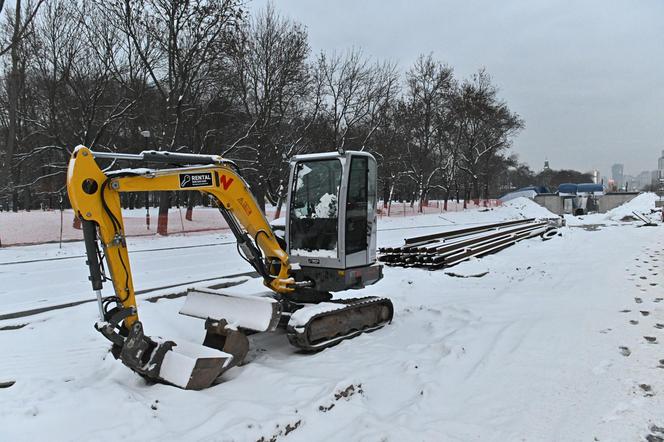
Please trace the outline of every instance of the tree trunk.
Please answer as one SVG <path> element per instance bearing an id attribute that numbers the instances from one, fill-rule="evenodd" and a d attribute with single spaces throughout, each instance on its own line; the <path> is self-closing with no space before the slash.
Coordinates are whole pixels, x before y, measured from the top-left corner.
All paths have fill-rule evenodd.
<path id="1" fill-rule="evenodd" d="M 391 205 L 394 195 L 394 191 L 395 183 L 393 180 L 390 185 L 388 197 L 387 215 L 390 216 L 391 209 Z"/>
<path id="2" fill-rule="evenodd" d="M 257 203 L 264 215 L 266 208 L 265 195 L 265 191 L 263 185 L 256 183 L 250 187 L 256 199 Z"/>
<path id="3" fill-rule="evenodd" d="M 274 219 L 278 219 L 281 215 L 281 212 L 283 204 L 283 197 L 280 193 L 277 202 L 276 209 L 274 217 Z"/>
<path id="4" fill-rule="evenodd" d="M 467 190 L 467 185 L 464 185 L 463 194 L 463 208 L 466 209 L 469 196 L 469 192 Z"/>
<path id="5" fill-rule="evenodd" d="M 418 207 L 418 211 L 423 214 L 423 206 L 428 205 L 427 201 L 428 189 L 426 189 L 422 187 L 420 191 Z"/>
<path id="6" fill-rule="evenodd" d="M 388 184 L 387 180 L 384 184 L 383 189 L 383 208 L 387 208 L 388 206 L 388 201 L 391 197 L 393 186 L 393 184 Z"/>
<path id="7" fill-rule="evenodd" d="M 274 218 L 275 219 L 276 219 L 280 218 L 283 204 L 284 204 L 285 195 L 284 194 L 284 190 L 287 184 L 282 179 L 279 185 L 278 192 L 277 191 L 278 196 Z"/>
<path id="8" fill-rule="evenodd" d="M 189 192 L 187 204 L 187 208 L 186 212 L 185 217 L 186 220 L 191 221 L 193 220 L 193 208 L 195 203 L 195 199 L 196 193 L 194 192 Z"/>
<path id="9" fill-rule="evenodd" d="M 29 212 L 31 210 L 32 206 L 32 196 L 29 188 L 26 188 L 23 192 L 23 209 Z"/>
<path id="10" fill-rule="evenodd" d="M 11 41 L 11 69 L 8 80 L 8 107 L 9 121 L 8 134 L 5 155 L 5 161 L 2 184 L 7 185 L 6 190 L 12 194 L 12 211 L 18 212 L 18 194 L 14 187 L 13 172 L 12 168 L 13 164 L 13 156 L 15 151 L 17 138 L 17 121 L 19 89 L 20 84 L 18 44 L 19 42 L 19 32 L 21 25 L 21 0 L 17 0 L 16 3 L 14 27 L 13 35 Z"/>
<path id="11" fill-rule="evenodd" d="M 168 236 L 168 211 L 170 207 L 170 192 L 166 191 L 161 191 L 163 192 L 159 192 L 159 207 L 158 222 L 157 233 L 164 236 Z"/>
<path id="12" fill-rule="evenodd" d="M 479 206 L 480 202 L 480 198 L 479 181 L 478 179 L 473 179 L 472 188 L 473 193 L 475 198 L 474 197 L 474 202 L 476 206 Z"/>

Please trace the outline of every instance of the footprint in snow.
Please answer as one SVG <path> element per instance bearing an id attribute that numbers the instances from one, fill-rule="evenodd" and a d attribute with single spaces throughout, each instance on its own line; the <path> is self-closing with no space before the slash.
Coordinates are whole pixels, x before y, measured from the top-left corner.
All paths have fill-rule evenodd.
<path id="1" fill-rule="evenodd" d="M 650 313 L 649 311 L 640 311 L 640 312 L 643 316 L 647 316 L 651 314 Z"/>
<path id="2" fill-rule="evenodd" d="M 644 339 L 649 343 L 653 344 L 657 344 L 657 338 L 653 336 L 644 336 Z"/>
<path id="3" fill-rule="evenodd" d="M 664 301 L 664 298 L 663 298 L 657 297 L 659 298 L 655 298 L 654 297 L 653 302 L 658 303 L 662 301 L 663 299 Z"/>
<path id="4" fill-rule="evenodd" d="M 639 388 L 644 392 L 644 397 L 652 397 L 655 395 L 652 389 L 652 386 L 648 384 L 642 383 L 643 384 L 639 384 Z"/>
<path id="5" fill-rule="evenodd" d="M 635 303 L 640 304 L 642 303 L 642 298 L 636 297 L 634 298 L 635 302 Z"/>
<path id="6" fill-rule="evenodd" d="M 650 428 L 651 433 L 646 436 L 646 441 L 649 442 L 664 442 L 664 427 L 661 427 L 656 425 L 652 425 Z"/>
<path id="7" fill-rule="evenodd" d="M 631 310 L 625 309 L 620 311 L 622 313 L 627 313 L 631 312 Z"/>
<path id="8" fill-rule="evenodd" d="M 631 354 L 631 352 L 629 348 L 625 346 L 620 346 L 619 349 L 622 355 L 626 357 L 629 357 Z"/>
<path id="9" fill-rule="evenodd" d="M 635 320 L 630 320 L 629 323 L 633 325 L 635 325 L 639 324 L 639 321 Z"/>
<path id="10" fill-rule="evenodd" d="M 648 278 L 645 276 L 640 276 L 640 279 L 645 280 Z"/>
<path id="11" fill-rule="evenodd" d="M 654 327 L 658 329 L 664 329 L 664 324 L 660 323 L 656 323 Z"/>

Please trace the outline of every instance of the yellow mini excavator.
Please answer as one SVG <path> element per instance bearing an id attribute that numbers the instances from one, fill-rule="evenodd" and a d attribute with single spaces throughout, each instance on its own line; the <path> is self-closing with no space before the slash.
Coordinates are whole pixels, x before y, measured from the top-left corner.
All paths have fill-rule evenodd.
<path id="1" fill-rule="evenodd" d="M 331 292 L 362 288 L 382 279 L 382 268 L 376 261 L 376 161 L 370 154 L 362 152 L 327 153 L 295 156 L 291 162 L 284 238 L 276 236 L 235 164 L 217 155 L 199 155 L 160 151 L 144 151 L 139 154 L 96 152 L 79 145 L 73 153 L 68 166 L 67 188 L 72 207 L 81 220 L 91 283 L 98 302 L 100 318 L 94 327 L 112 342 L 112 354 L 135 372 L 152 381 L 167 383 L 188 389 L 201 389 L 212 385 L 225 370 L 242 362 L 249 349 L 247 335 L 284 328 L 291 344 L 305 351 L 317 351 L 364 332 L 375 330 L 390 322 L 394 313 L 390 299 L 375 297 L 333 299 Z M 259 293 L 239 294 L 213 287 L 190 289 L 180 313 L 205 320 L 206 335 L 203 345 L 146 336 L 139 317 L 120 204 L 120 192 L 177 191 L 200 191 L 210 196 L 236 238 L 239 252 L 262 278 L 268 290 Z M 97 162 L 108 160 L 141 163 L 144 167 L 103 171 Z M 102 286 L 105 281 L 112 281 L 115 295 L 103 297 Z"/>

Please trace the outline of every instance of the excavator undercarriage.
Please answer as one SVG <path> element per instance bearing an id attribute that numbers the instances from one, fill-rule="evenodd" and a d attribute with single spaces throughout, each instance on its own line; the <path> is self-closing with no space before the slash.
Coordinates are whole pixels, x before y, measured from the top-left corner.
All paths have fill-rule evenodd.
<path id="1" fill-rule="evenodd" d="M 375 159 L 363 151 L 297 156 L 292 160 L 284 238 L 277 238 L 234 163 L 215 155 L 199 155 L 152 151 L 135 154 L 99 153 L 80 146 L 75 149 L 69 164 L 67 183 L 70 201 L 82 222 L 90 280 L 98 301 L 100 318 L 94 327 L 112 342 L 112 354 L 135 372 L 152 381 L 168 383 L 187 389 L 203 389 L 215 383 L 223 372 L 242 363 L 249 350 L 249 335 L 284 328 L 290 344 L 306 352 L 320 351 L 359 334 L 380 328 L 392 321 L 393 307 L 390 299 L 373 296 L 357 298 L 333 299 L 331 292 L 362 288 L 382 279 L 382 267 L 376 262 L 375 213 L 376 198 Z M 179 313 L 203 319 L 206 333 L 203 345 L 147 336 L 139 319 L 119 197 L 120 192 L 171 191 L 176 190 L 199 191 L 211 197 L 237 241 L 238 251 L 260 276 L 266 289 L 244 293 L 224 288 L 197 288 L 190 291 Z M 106 160 L 140 162 L 172 166 L 164 169 L 122 169 L 105 173 L 96 162 Z M 102 291 L 105 281 L 112 282 L 114 293 L 106 297 Z"/>

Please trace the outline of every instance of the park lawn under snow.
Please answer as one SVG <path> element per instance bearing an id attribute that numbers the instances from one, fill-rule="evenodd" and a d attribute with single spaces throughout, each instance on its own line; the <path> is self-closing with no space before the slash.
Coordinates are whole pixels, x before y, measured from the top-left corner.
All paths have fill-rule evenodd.
<path id="1" fill-rule="evenodd" d="M 356 294 L 390 296 L 396 308 L 393 324 L 312 355 L 297 353 L 281 332 L 252 336 L 248 363 L 225 372 L 222 383 L 203 391 L 186 391 L 164 385 L 149 385 L 108 354 L 108 342 L 92 328 L 98 310 L 93 303 L 0 322 L 0 380 L 17 380 L 13 387 L 0 390 L 0 440 L 212 440 L 227 441 L 396 440 L 529 440 L 638 440 L 664 426 L 664 306 L 662 286 L 664 226 L 637 228 L 640 223 L 620 221 L 628 209 L 646 212 L 654 205 L 654 196 L 646 194 L 611 213 L 572 218 L 551 241 L 529 239 L 493 255 L 467 262 L 450 269 L 433 271 L 387 267 L 383 281 Z M 91 298 L 81 243 L 70 243 L 61 251 L 54 245 L 0 249 L 0 314 Z M 226 235 L 210 234 L 158 239 L 130 239 L 132 263 L 138 291 L 250 270 Z M 528 200 L 518 198 L 498 209 L 379 220 L 379 245 L 401 244 L 403 238 L 471 224 L 551 214 Z M 148 334 L 201 343 L 204 333 L 202 321 L 177 314 L 185 299 L 179 298 L 140 303 L 140 313 Z M 209 243 L 221 245 L 196 248 L 177 247 Z M 68 258 L 48 261 L 22 262 L 51 258 Z M 151 296 L 174 289 L 151 291 Z"/>

